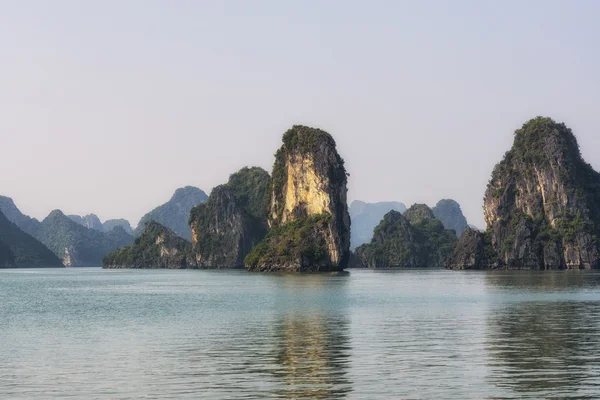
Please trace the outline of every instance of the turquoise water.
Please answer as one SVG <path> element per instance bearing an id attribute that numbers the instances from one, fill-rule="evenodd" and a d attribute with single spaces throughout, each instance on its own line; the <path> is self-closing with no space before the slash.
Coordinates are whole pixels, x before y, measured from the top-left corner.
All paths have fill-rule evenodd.
<path id="1" fill-rule="evenodd" d="M 284 275 L 252 274 L 241 271 L 53 269 L 45 270 L 0 270 L 0 398 L 188 398 L 227 399 L 274 398 L 346 399 L 428 398 L 433 399 L 534 398 L 600 398 L 600 274 L 593 272 L 477 272 L 416 270 L 390 271 L 355 270 L 339 275 Z"/>

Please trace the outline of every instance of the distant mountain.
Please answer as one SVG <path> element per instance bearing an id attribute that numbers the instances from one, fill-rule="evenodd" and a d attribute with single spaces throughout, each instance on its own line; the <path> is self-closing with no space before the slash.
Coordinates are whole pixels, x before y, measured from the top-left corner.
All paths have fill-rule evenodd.
<path id="1" fill-rule="evenodd" d="M 0 213 L 0 267 L 62 267 L 63 265 L 56 255 L 40 242 L 30 235 L 22 230 L 8 219 L 1 211 Z"/>
<path id="2" fill-rule="evenodd" d="M 118 248 L 132 243 L 134 238 L 119 226 L 107 233 L 88 228 L 74 221 L 65 215 L 59 210 L 54 210 L 43 220 L 37 237 L 62 259 L 65 266 L 102 266 L 102 257 Z"/>
<path id="3" fill-rule="evenodd" d="M 133 235 L 133 230 L 128 220 L 124 219 L 112 219 L 105 221 L 103 224 L 103 228 L 104 232 L 110 232 L 114 228 L 118 226 L 124 229 L 128 234 Z"/>
<path id="4" fill-rule="evenodd" d="M 349 211 L 351 219 L 351 250 L 363 244 L 369 243 L 373 236 L 374 229 L 388 212 L 393 210 L 403 214 L 407 210 L 406 206 L 400 202 L 386 202 L 368 203 L 358 200 L 354 200 L 350 206 Z"/>
<path id="5" fill-rule="evenodd" d="M 136 238 L 132 245 L 121 248 L 105 256 L 103 262 L 103 268 L 170 268 L 174 269 L 193 268 L 195 263 L 191 254 L 191 243 L 178 236 L 170 229 L 152 220 L 145 225 L 144 231 L 140 237 Z"/>
<path id="6" fill-rule="evenodd" d="M 21 230 L 33 236 L 35 236 L 40 226 L 40 222 L 36 219 L 23 214 L 21 212 L 16 206 L 12 198 L 4 196 L 0 196 L 0 210 L 6 217 L 10 221 L 17 225 Z"/>
<path id="7" fill-rule="evenodd" d="M 0 211 L 4 213 L 8 219 L 21 229 L 42 243 L 49 249 L 67 266 L 102 266 L 102 257 L 120 247 L 133 243 L 133 237 L 123 228 L 118 226 L 107 232 L 88 228 L 80 223 L 65 215 L 59 210 L 53 211 L 41 222 L 25 215 L 17 208 L 12 199 L 2 196 L 0 200 Z"/>
<path id="8" fill-rule="evenodd" d="M 85 227 L 99 231 L 104 231 L 103 226 L 98 216 L 94 214 L 89 214 L 82 217 L 77 215 L 68 215 L 69 218 L 74 221 Z"/>
<path id="9" fill-rule="evenodd" d="M 144 215 L 139 222 L 134 232 L 134 237 L 139 237 L 144 231 L 146 223 L 152 220 L 172 230 L 179 236 L 189 241 L 193 240 L 189 222 L 190 212 L 193 207 L 206 201 L 208 197 L 205 192 L 198 188 L 190 186 L 177 189 L 169 201 Z"/>
<path id="10" fill-rule="evenodd" d="M 467 221 L 462 212 L 460 205 L 455 201 L 451 199 L 441 199 L 432 210 L 435 216 L 435 217 L 441 221 L 446 229 L 453 229 L 459 238 L 468 226 Z"/>
<path id="11" fill-rule="evenodd" d="M 102 223 L 97 215 L 93 214 L 89 214 L 84 216 L 72 215 L 68 215 L 69 218 L 75 222 L 90 229 L 93 229 L 102 232 L 110 232 L 114 227 L 118 226 L 122 227 L 128 234 L 133 235 L 133 230 L 128 220 L 122 219 L 114 219 L 108 220 Z"/>
<path id="12" fill-rule="evenodd" d="M 15 266 L 15 262 L 13 253 L 12 252 L 8 246 L 1 242 L 0 243 L 0 268 L 11 268 Z"/>
<path id="13" fill-rule="evenodd" d="M 445 229 L 443 225 L 434 215 L 430 208 L 423 204 L 415 204 L 403 214 L 392 210 L 386 214 L 381 222 L 375 229 L 373 237 L 370 243 L 362 245 L 355 250 L 360 266 L 372 268 L 403 268 L 428 267 L 441 268 L 445 266 L 457 243 L 457 239 L 453 231 Z"/>

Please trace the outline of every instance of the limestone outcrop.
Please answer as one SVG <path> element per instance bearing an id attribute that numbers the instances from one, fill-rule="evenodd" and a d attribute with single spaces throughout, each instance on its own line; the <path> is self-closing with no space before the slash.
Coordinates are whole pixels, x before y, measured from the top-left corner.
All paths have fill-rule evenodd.
<path id="1" fill-rule="evenodd" d="M 291 271 L 296 272 L 337 271 L 346 267 L 349 259 L 350 235 L 350 220 L 347 203 L 347 176 L 343 160 L 337 152 L 336 144 L 332 136 L 322 130 L 297 125 L 283 134 L 283 144 L 276 154 L 271 181 L 268 212 L 268 222 L 270 230 L 266 237 L 248 256 L 245 261 L 246 267 L 252 271 Z"/>
<path id="2" fill-rule="evenodd" d="M 464 268 L 466 257 L 473 259 L 466 264 L 484 268 L 534 269 L 563 269 L 598 268 L 600 264 L 600 175 L 582 159 L 577 141 L 571 130 L 562 123 L 557 123 L 549 118 L 538 117 L 527 122 L 515 133 L 513 146 L 505 155 L 503 160 L 495 167 L 485 193 L 483 209 L 487 227 L 486 252 L 469 252 L 468 241 L 461 241 L 448 268 L 457 269 Z M 487 259 L 481 259 L 480 254 L 486 254 Z M 469 236 L 473 236 L 472 231 L 465 231 Z"/>

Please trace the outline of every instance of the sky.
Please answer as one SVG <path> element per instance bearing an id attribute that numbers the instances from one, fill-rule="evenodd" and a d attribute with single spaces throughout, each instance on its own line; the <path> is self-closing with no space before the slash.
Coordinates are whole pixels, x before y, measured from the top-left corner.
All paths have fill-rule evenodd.
<path id="1" fill-rule="evenodd" d="M 41 220 L 54 208 L 70 214 L 96 213 L 102 220 L 125 217 L 135 226 L 143 214 L 168 200 L 176 188 L 192 184 L 208 192 L 242 166 L 260 166 L 270 171 L 282 134 L 295 123 L 317 127 L 332 133 L 349 172 L 349 200 L 435 204 L 441 197 L 458 200 L 469 222 L 483 228 L 482 198 L 493 167 L 511 146 L 513 132 L 529 119 L 542 114 L 567 124 L 577 136 L 585 159 L 600 170 L 600 23 L 600 1 L 232 1 L 136 0 L 68 1 L 0 0 L 0 194 L 11 196 L 22 211 Z"/>

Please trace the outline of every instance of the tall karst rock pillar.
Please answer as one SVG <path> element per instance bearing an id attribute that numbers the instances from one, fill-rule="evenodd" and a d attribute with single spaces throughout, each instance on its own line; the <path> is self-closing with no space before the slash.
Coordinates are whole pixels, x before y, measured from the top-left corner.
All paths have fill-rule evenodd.
<path id="1" fill-rule="evenodd" d="M 336 271 L 345 268 L 349 258 L 350 236 L 350 220 L 347 203 L 347 176 L 343 160 L 337 152 L 336 144 L 332 136 L 322 130 L 301 126 L 294 126 L 284 134 L 282 147 L 277 151 L 273 168 L 268 211 L 269 234 L 250 254 L 246 259 L 246 267 L 252 271 Z"/>

